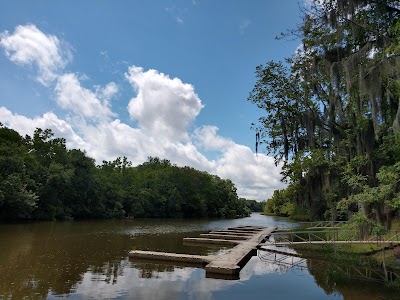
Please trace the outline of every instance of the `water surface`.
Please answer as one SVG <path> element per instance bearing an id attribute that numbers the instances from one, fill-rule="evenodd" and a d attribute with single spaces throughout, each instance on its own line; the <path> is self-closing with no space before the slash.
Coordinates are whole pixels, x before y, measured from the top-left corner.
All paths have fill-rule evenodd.
<path id="1" fill-rule="evenodd" d="M 239 280 L 225 280 L 206 278 L 204 269 L 136 261 L 127 257 L 128 252 L 133 249 L 195 254 L 222 254 L 226 249 L 191 246 L 185 246 L 181 240 L 185 237 L 195 237 L 202 233 L 234 226 L 250 225 L 255 226 L 274 226 L 287 223 L 283 219 L 253 214 L 251 217 L 231 220 L 213 220 L 149 219 L 94 221 L 46 222 L 23 224 L 0 224 L 0 299 L 169 299 L 304 299 L 399 299 L 398 293 L 388 289 L 383 284 L 362 280 L 348 280 L 340 283 L 336 283 L 328 266 L 316 269 L 310 268 L 311 260 L 303 260 L 293 267 L 289 259 L 276 255 L 274 260 L 262 259 L 269 255 L 260 252 L 258 256 L 253 257 L 241 272 Z"/>

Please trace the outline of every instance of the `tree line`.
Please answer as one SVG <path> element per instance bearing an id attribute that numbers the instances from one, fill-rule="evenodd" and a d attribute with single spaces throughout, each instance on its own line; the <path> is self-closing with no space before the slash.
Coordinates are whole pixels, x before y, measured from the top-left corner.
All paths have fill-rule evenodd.
<path id="1" fill-rule="evenodd" d="M 250 214 L 250 207 L 255 203 L 238 198 L 235 185 L 229 180 L 187 167 L 179 167 L 156 157 L 149 157 L 147 161 L 135 167 L 126 157 L 118 158 L 113 161 L 103 161 L 101 165 L 96 165 L 95 160 L 87 156 L 84 151 L 66 148 L 66 139 L 56 138 L 50 129 L 36 129 L 32 137 L 27 135 L 23 137 L 16 131 L 1 125 L 0 130 L 0 221 L 10 221 L 30 219 L 35 220 L 63 220 L 89 218 L 158 217 L 162 218 L 179 217 L 218 217 L 222 218 L 246 216 Z"/>
<path id="2" fill-rule="evenodd" d="M 319 219 L 334 220 L 347 219 L 356 213 L 390 227 L 391 221 L 399 215 L 400 200 L 400 2 L 392 0 L 347 0 L 329 1 L 311 0 L 304 9 L 302 22 L 299 27 L 282 34 L 279 38 L 301 38 L 301 45 L 292 56 L 283 61 L 270 61 L 256 68 L 257 81 L 248 99 L 266 112 L 255 127 L 257 147 L 261 142 L 268 152 L 275 156 L 276 163 L 283 162 L 283 178 L 289 184 L 286 189 L 275 192 L 266 204 L 266 212 L 281 215 L 289 215 L 304 219 Z"/>

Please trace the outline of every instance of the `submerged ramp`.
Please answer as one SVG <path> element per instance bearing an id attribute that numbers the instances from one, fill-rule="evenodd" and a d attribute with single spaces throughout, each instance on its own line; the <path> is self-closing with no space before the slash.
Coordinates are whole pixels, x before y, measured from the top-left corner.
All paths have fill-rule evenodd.
<path id="1" fill-rule="evenodd" d="M 184 243 L 195 244 L 215 244 L 227 246 L 235 246 L 222 255 L 210 255 L 206 256 L 171 253 L 147 251 L 130 251 L 128 256 L 136 259 L 158 261 L 183 263 L 205 267 L 207 277 L 216 277 L 230 279 L 237 279 L 241 269 L 253 255 L 258 245 L 276 229 L 273 227 L 262 228 L 264 227 L 242 226 L 222 231 L 214 232 L 207 234 L 203 234 L 201 238 L 184 238 Z"/>

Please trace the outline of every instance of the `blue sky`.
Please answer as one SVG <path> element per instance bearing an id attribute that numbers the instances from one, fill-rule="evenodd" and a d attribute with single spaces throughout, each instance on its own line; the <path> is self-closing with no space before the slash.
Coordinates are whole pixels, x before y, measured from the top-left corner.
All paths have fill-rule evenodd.
<path id="1" fill-rule="evenodd" d="M 255 137 L 249 126 L 263 113 L 246 100 L 255 82 L 254 72 L 256 66 L 270 60 L 280 60 L 291 55 L 299 45 L 299 41 L 275 40 L 276 35 L 299 24 L 301 15 L 298 0 L 269 1 L 215 1 L 207 0 L 133 1 L 14 1 L 0 1 L 0 121 L 23 134 L 32 134 L 35 127 L 49 127 L 59 136 L 67 137 L 69 148 L 79 148 L 85 151 L 99 163 L 125 155 L 135 164 L 141 163 L 150 155 L 168 159 L 179 165 L 189 165 L 233 180 L 237 186 L 239 196 L 260 200 L 268 198 L 274 189 L 283 187 L 279 180 L 279 169 L 274 166 L 272 158 L 263 154 L 255 155 L 254 150 Z"/>

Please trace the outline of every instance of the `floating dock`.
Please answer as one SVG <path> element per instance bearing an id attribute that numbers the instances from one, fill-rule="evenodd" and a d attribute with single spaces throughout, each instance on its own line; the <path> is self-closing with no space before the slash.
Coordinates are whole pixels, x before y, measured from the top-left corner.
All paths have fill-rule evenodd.
<path id="1" fill-rule="evenodd" d="M 220 255 L 209 255 L 205 256 L 171 253 L 147 251 L 139 251 L 137 250 L 129 252 L 129 257 L 142 260 L 162 261 L 172 263 L 181 263 L 204 267 L 206 271 L 206 277 L 233 279 L 239 278 L 239 273 L 242 268 L 250 259 L 254 254 L 258 245 L 266 239 L 275 229 L 274 227 L 266 227 L 242 226 L 220 231 L 214 231 L 207 234 L 202 234 L 200 238 L 184 238 L 183 243 L 188 244 L 205 245 L 209 244 L 227 246 L 234 246 L 225 253 Z"/>

